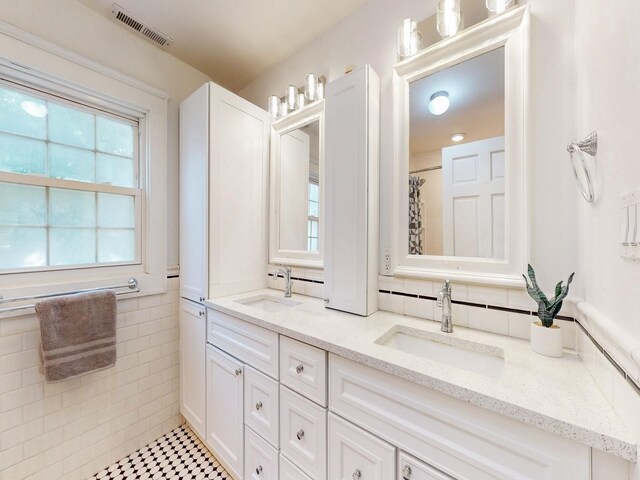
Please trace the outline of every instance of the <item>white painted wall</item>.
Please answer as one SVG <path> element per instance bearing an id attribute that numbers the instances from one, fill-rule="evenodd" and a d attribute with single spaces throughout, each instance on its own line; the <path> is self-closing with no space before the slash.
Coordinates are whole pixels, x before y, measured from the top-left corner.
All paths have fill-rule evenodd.
<path id="1" fill-rule="evenodd" d="M 640 187 L 640 160 L 638 156 L 638 118 L 635 106 L 640 102 L 640 59 L 637 53 L 637 46 L 640 42 L 640 31 L 637 24 L 640 13 L 640 2 L 626 2 L 623 8 L 613 8 L 602 0 L 581 0 L 576 7 L 576 121 L 575 136 L 580 138 L 595 129 L 599 135 L 599 151 L 595 161 L 597 185 L 596 202 L 590 205 L 579 201 L 579 222 L 580 258 L 585 300 L 604 317 L 620 329 L 618 333 L 620 337 L 632 338 L 640 354 L 640 264 L 621 259 L 616 245 L 619 230 L 618 213 L 622 194 Z"/>
<path id="2" fill-rule="evenodd" d="M 551 288 L 559 280 L 578 268 L 576 213 L 578 200 L 564 148 L 574 135 L 574 33 L 573 29 L 574 1 L 530 0 L 532 20 L 531 65 L 531 121 L 534 173 L 532 177 L 533 214 L 532 249 L 531 260 L 537 268 L 541 282 Z M 329 82 L 344 74 L 345 66 L 369 63 L 381 78 L 380 233 L 380 247 L 392 245 L 393 225 L 393 180 L 392 67 L 398 60 L 396 49 L 397 28 L 403 18 L 408 17 L 420 20 L 435 14 L 436 0 L 371 0 L 359 10 L 242 90 L 239 94 L 263 107 L 270 94 L 282 94 L 289 83 L 301 84 L 306 74 L 312 72 L 326 75 Z M 574 292 L 579 290 L 580 276 L 577 277 Z"/>
<path id="3" fill-rule="evenodd" d="M 178 264 L 179 233 L 178 224 L 179 171 L 178 166 L 179 153 L 178 112 L 180 102 L 210 78 L 202 73 L 126 30 L 74 0 L 3 0 L 0 12 L 0 20 L 83 56 L 169 93 L 171 97 L 168 104 L 169 115 L 167 136 L 168 166 L 167 218 L 168 240 L 167 264 L 171 266 Z M 28 65 L 28 58 L 23 62 Z"/>

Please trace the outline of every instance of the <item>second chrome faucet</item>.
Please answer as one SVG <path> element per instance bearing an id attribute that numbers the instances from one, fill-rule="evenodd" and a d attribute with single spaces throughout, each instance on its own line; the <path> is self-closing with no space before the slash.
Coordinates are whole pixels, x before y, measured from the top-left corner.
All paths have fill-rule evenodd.
<path id="1" fill-rule="evenodd" d="M 449 280 L 446 280 L 437 297 L 437 306 L 442 308 L 441 331 L 448 333 L 453 333 L 452 313 L 451 292 L 451 284 Z"/>

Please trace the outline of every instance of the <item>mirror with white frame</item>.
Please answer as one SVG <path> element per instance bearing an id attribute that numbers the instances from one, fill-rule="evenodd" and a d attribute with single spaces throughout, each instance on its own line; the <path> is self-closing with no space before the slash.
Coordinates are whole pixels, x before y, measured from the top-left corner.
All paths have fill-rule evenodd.
<path id="1" fill-rule="evenodd" d="M 519 286 L 527 251 L 528 214 L 526 210 L 527 126 L 526 92 L 528 64 L 528 8 L 524 6 L 485 20 L 449 38 L 435 44 L 396 65 L 394 71 L 394 92 L 398 115 L 395 127 L 396 209 L 395 274 L 409 276 Z"/>
<path id="2" fill-rule="evenodd" d="M 323 221 L 322 217 L 323 205 L 323 188 L 322 179 L 324 148 L 324 101 L 315 102 L 272 123 L 271 148 L 271 173 L 270 190 L 271 194 L 270 249 L 270 263 L 321 268 L 323 264 Z"/>

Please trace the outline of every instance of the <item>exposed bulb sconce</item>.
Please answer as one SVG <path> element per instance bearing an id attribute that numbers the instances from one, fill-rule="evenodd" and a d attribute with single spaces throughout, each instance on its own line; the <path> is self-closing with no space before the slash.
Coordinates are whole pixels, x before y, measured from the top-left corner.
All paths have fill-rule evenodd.
<path id="1" fill-rule="evenodd" d="M 422 35 L 417 30 L 417 23 L 409 18 L 405 18 L 398 30 L 398 53 L 400 57 L 406 58 L 416 54 L 420 50 L 422 39 Z"/>
<path id="2" fill-rule="evenodd" d="M 465 134 L 463 133 L 456 133 L 451 136 L 451 140 L 455 142 L 459 142 L 461 141 L 465 138 Z"/>
<path id="3" fill-rule="evenodd" d="M 46 105 L 42 103 L 31 101 L 22 101 L 21 104 L 21 108 L 28 114 L 32 116 L 37 118 L 41 118 L 45 117 L 48 113 L 48 109 Z"/>
<path id="4" fill-rule="evenodd" d="M 595 156 L 597 152 L 598 142 L 597 132 L 592 132 L 580 142 L 572 142 L 567 146 L 567 150 L 570 154 L 575 177 L 580 191 L 585 200 L 589 203 L 593 202 L 595 197 L 593 184 L 587 161 L 583 154 L 585 153 L 591 156 Z M 574 152 L 578 158 L 578 162 L 574 157 Z"/>
<path id="5" fill-rule="evenodd" d="M 434 115 L 438 116 L 444 114 L 448 109 L 450 105 L 449 94 L 445 91 L 439 91 L 430 96 L 430 100 L 428 106 L 429 111 Z"/>
<path id="6" fill-rule="evenodd" d="M 440 35 L 444 38 L 454 35 L 459 31 L 461 19 L 461 15 L 460 0 L 439 0 L 437 7 L 437 29 Z"/>
<path id="7" fill-rule="evenodd" d="M 503 12 L 507 9 L 517 4 L 517 0 L 486 0 L 486 7 L 490 15 L 498 14 Z"/>
<path id="8" fill-rule="evenodd" d="M 286 95 L 282 98 L 276 95 L 272 95 L 268 97 L 267 104 L 270 117 L 273 122 L 286 116 L 291 112 L 300 109 L 313 102 L 324 98 L 326 79 L 323 75 L 318 77 L 315 74 L 311 73 L 306 76 L 304 86 L 300 89 L 294 85 L 288 85 Z"/>

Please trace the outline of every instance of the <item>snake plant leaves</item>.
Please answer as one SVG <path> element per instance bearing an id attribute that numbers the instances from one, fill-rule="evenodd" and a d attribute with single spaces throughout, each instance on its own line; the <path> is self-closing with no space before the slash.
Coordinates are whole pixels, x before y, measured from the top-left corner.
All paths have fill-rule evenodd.
<path id="1" fill-rule="evenodd" d="M 531 285 L 525 275 L 522 276 L 525 279 L 527 291 L 531 298 L 538 303 L 538 308 L 537 315 L 543 325 L 548 328 L 552 326 L 555 318 L 561 310 L 563 302 L 569 292 L 569 287 L 573 280 L 575 273 L 572 273 L 569 277 L 565 287 L 561 281 L 555 286 L 555 296 L 550 299 L 543 293 L 538 284 L 533 266 L 528 265 L 528 273 Z"/>

